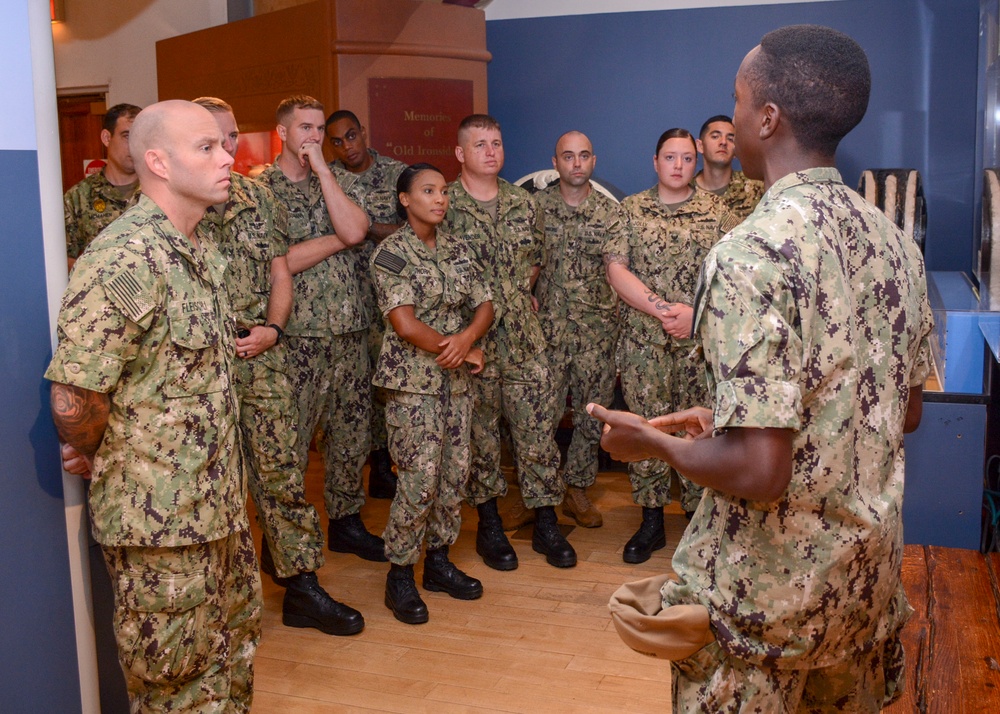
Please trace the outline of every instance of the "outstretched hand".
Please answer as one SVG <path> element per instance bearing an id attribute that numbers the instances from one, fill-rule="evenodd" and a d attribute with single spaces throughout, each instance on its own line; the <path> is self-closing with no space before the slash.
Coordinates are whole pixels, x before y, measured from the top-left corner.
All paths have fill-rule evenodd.
<path id="1" fill-rule="evenodd" d="M 710 438 L 714 428 L 713 414 L 710 409 L 703 407 L 693 407 L 688 409 L 665 415 L 655 417 L 648 422 L 660 431 L 666 433 L 686 432 L 687 438 L 692 439 Z"/>
<path id="2" fill-rule="evenodd" d="M 597 404 L 591 403 L 586 406 L 587 413 L 604 423 L 601 445 L 614 459 L 624 462 L 638 461 L 656 457 L 649 442 L 649 432 L 654 430 L 649 421 L 638 415 L 627 412 L 611 410 Z"/>

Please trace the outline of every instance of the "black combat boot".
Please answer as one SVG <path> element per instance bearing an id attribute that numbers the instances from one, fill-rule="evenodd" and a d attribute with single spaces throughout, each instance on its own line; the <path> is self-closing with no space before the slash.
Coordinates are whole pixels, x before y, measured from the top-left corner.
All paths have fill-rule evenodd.
<path id="1" fill-rule="evenodd" d="M 398 565 L 393 563 L 387 576 L 384 603 L 393 613 L 396 619 L 407 624 L 419 624 L 426 623 L 429 618 L 428 611 L 425 604 L 422 600 L 416 587 L 412 565 Z"/>
<path id="2" fill-rule="evenodd" d="M 436 549 L 427 549 L 426 554 L 422 582 L 424 588 L 429 591 L 444 592 L 454 598 L 464 600 L 472 600 L 480 598 L 483 593 L 482 583 L 477 579 L 469 576 L 456 567 L 448 558 L 449 546 L 443 546 Z"/>
<path id="3" fill-rule="evenodd" d="M 340 518 L 330 520 L 328 532 L 328 546 L 331 551 L 354 554 L 366 560 L 377 562 L 388 562 L 384 552 L 384 542 L 382 538 L 368 532 L 358 513 L 354 513 Z"/>
<path id="4" fill-rule="evenodd" d="M 644 562 L 650 558 L 653 551 L 664 548 L 666 544 L 663 507 L 642 507 L 642 522 L 638 530 L 627 543 L 624 548 L 623 555 L 624 563 L 636 564 Z"/>
<path id="5" fill-rule="evenodd" d="M 369 496 L 376 499 L 393 499 L 395 495 L 397 486 L 397 478 L 392 469 L 392 462 L 387 448 L 382 448 L 371 452 L 370 458 L 369 481 Z"/>
<path id="6" fill-rule="evenodd" d="M 260 559 L 260 567 L 262 572 L 270 577 L 279 587 L 287 587 L 289 578 L 278 577 L 273 559 L 266 537 L 263 537 Z"/>
<path id="7" fill-rule="evenodd" d="M 492 499 L 477 506 L 479 519 L 476 540 L 476 551 L 483 559 L 487 566 L 500 571 L 508 571 L 518 568 L 517 555 L 504 532 L 502 522 L 497 509 L 497 498 Z"/>
<path id="8" fill-rule="evenodd" d="M 351 635 L 360 632 L 364 627 L 364 620 L 362 614 L 356 610 L 331 598 L 319 583 L 316 575 L 311 571 L 286 578 L 287 584 L 283 602 L 282 624 L 290 627 L 307 628 L 315 628 L 327 634 L 336 635 Z"/>
<path id="9" fill-rule="evenodd" d="M 561 568 L 568 568 L 577 565 L 577 556 L 575 551 L 562 534 L 558 526 L 556 513 L 553 505 L 535 508 L 536 518 L 532 539 L 532 546 L 534 551 L 546 556 L 546 560 L 550 565 Z"/>

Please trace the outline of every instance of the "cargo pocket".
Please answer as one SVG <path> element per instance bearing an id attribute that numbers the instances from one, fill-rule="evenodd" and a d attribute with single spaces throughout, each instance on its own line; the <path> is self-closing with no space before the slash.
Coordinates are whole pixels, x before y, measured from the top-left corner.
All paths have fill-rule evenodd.
<path id="1" fill-rule="evenodd" d="M 211 635 L 206 623 L 208 576 L 205 571 L 175 574 L 147 571 L 137 573 L 126 570 L 119 573 L 118 591 L 121 595 L 120 625 L 117 629 L 117 640 L 123 667 L 133 676 L 142 681 L 158 684 L 191 680 L 210 665 Z"/>

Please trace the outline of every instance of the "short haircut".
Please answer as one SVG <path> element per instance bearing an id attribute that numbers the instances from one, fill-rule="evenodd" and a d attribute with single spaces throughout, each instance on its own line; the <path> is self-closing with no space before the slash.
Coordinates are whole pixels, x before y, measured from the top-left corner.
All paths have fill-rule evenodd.
<path id="1" fill-rule="evenodd" d="M 485 114 L 473 114 L 464 118 L 458 128 L 457 139 L 460 145 L 468 131 L 472 129 L 479 129 L 494 130 L 500 133 L 501 129 L 499 122 L 492 116 Z"/>
<path id="2" fill-rule="evenodd" d="M 407 213 L 405 208 L 399 200 L 400 193 L 409 193 L 418 174 L 424 171 L 433 171 L 443 175 L 442 171 L 434 165 L 427 163 L 418 163 L 407 167 L 402 171 L 397 180 L 396 187 L 396 211 L 403 220 L 407 220 Z"/>
<path id="3" fill-rule="evenodd" d="M 359 129 L 362 127 L 358 118 L 352 111 L 342 109 L 334 112 L 328 117 L 325 123 L 325 128 L 329 128 L 333 124 L 344 119 L 348 119 Z"/>
<path id="4" fill-rule="evenodd" d="M 219 97 L 198 97 L 192 101 L 213 113 L 233 113 L 233 107 Z"/>
<path id="5" fill-rule="evenodd" d="M 306 95 L 293 95 L 281 101 L 278 106 L 276 112 L 276 123 L 281 124 L 293 114 L 296 109 L 315 109 L 325 113 L 322 103 L 313 97 Z"/>
<path id="6" fill-rule="evenodd" d="M 654 154 L 654 157 L 658 155 L 660 150 L 665 142 L 670 139 L 677 138 L 687 139 L 691 141 L 696 153 L 697 151 L 697 147 L 694 136 L 687 129 L 681 128 L 673 128 L 667 130 L 659 137 Z"/>
<path id="7" fill-rule="evenodd" d="M 733 121 L 731 117 L 723 114 L 719 114 L 709 118 L 702 125 L 698 135 L 699 139 L 703 139 L 710 125 L 717 122 L 725 122 L 732 125 Z"/>
<path id="8" fill-rule="evenodd" d="M 792 133 L 804 149 L 833 154 L 842 138 L 858 124 L 866 113 L 871 89 L 870 67 L 864 51 L 857 42 L 839 31 L 817 25 L 792 25 L 775 30 L 762 37 L 759 51 L 746 69 L 745 79 L 756 107 L 772 101 L 788 119 Z"/>
<path id="9" fill-rule="evenodd" d="M 133 120 L 142 109 L 134 104 L 121 103 L 113 106 L 108 109 L 102 121 L 102 129 L 106 130 L 113 134 L 117 125 L 118 119 L 123 116 Z"/>

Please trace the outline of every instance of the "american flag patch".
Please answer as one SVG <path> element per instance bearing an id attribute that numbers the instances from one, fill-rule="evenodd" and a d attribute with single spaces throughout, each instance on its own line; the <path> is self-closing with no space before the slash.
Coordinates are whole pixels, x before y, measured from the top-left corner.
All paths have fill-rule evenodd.
<path id="1" fill-rule="evenodd" d="M 106 291 L 120 309 L 124 312 L 126 316 L 134 322 L 138 322 L 154 308 L 154 304 L 147 296 L 142 287 L 129 272 L 123 271 L 114 276 L 104 284 Z"/>
<path id="2" fill-rule="evenodd" d="M 400 274 L 407 265 L 405 259 L 384 249 L 379 251 L 374 260 L 374 264 L 385 269 L 397 274 Z"/>

